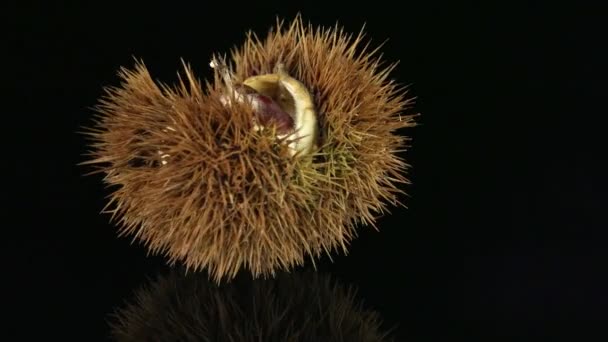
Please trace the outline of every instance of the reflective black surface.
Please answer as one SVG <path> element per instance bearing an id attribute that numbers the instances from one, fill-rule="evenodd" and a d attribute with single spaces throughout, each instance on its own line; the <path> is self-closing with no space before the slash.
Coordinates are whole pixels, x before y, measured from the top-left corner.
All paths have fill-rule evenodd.
<path id="1" fill-rule="evenodd" d="M 126 238 L 119 238 L 107 215 L 99 215 L 108 193 L 103 187 L 101 176 L 83 177 L 84 169 L 77 166 L 86 150 L 84 138 L 74 132 L 91 123 L 93 106 L 106 85 L 115 85 L 117 68 L 132 64 L 132 55 L 143 58 L 156 78 L 168 82 L 175 80 L 182 56 L 203 78 L 212 74 L 207 66 L 209 56 L 241 42 L 248 28 L 264 34 L 278 14 L 290 20 L 298 10 L 315 25 L 334 25 L 337 19 L 347 29 L 357 33 L 365 21 L 368 35 L 376 44 L 390 38 L 382 50 L 386 59 L 402 61 L 391 77 L 410 86 L 418 101 L 421 126 L 411 130 L 413 148 L 404 155 L 412 165 L 405 210 L 396 208 L 379 221 L 380 232 L 362 227 L 347 256 L 337 254 L 319 261 L 318 270 L 358 289 L 357 299 L 380 316 L 385 327 L 397 326 L 393 333 L 399 341 L 430 341 L 481 337 L 515 339 L 589 333 L 588 325 L 607 321 L 606 232 L 607 193 L 603 126 L 598 124 L 606 109 L 594 103 L 604 97 L 605 79 L 595 67 L 601 59 L 598 22 L 591 11 L 535 6 L 514 7 L 416 4 L 331 5 L 251 3 L 243 7 L 218 2 L 191 7 L 171 3 L 96 7 L 92 5 L 25 7 L 8 19 L 17 34 L 8 43 L 15 64 L 6 71 L 13 82 L 4 88 L 19 93 L 8 100 L 27 110 L 20 125 L 6 124 L 4 129 L 11 142 L 6 148 L 24 147 L 8 164 L 13 177 L 4 179 L 8 188 L 18 187 L 5 210 L 18 220 L 2 224 L 9 237 L 4 248 L 8 253 L 6 279 L 10 309 L 7 340 L 24 340 L 31 334 L 61 339 L 106 340 L 110 338 L 109 315 L 158 272 L 169 272 L 162 257 L 147 257 L 144 249 Z"/>

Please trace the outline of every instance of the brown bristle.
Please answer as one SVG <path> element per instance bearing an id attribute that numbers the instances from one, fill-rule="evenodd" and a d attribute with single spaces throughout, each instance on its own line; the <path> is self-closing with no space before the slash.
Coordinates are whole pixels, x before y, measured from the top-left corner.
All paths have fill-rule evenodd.
<path id="1" fill-rule="evenodd" d="M 358 223 L 373 225 L 389 204 L 399 205 L 398 197 L 403 191 L 400 186 L 409 183 L 404 174 L 408 165 L 395 154 L 406 146 L 408 138 L 395 132 L 399 129 L 415 126 L 414 115 L 404 113 L 414 103 L 403 90 L 387 78 L 393 67 L 382 68 L 380 58 L 370 51 L 358 51 L 363 36 L 352 39 L 338 29 L 316 29 L 304 25 L 299 15 L 286 30 L 281 23 L 262 41 L 250 35 L 242 47 L 231 51 L 236 78 L 243 79 L 258 73 L 271 73 L 277 62 L 283 62 L 287 71 L 315 94 L 321 138 L 317 151 L 309 157 L 295 158 L 290 155 L 285 142 L 278 140 L 273 130 L 252 130 L 253 109 L 244 102 L 226 106 L 219 100 L 227 91 L 217 71 L 214 80 L 205 87 L 195 78 L 189 66 L 185 66 L 186 80 L 173 87 L 155 84 L 143 63 L 138 62 L 134 70 L 122 69 L 122 86 L 110 89 L 99 105 L 100 122 L 89 134 L 93 137 L 94 157 L 87 162 L 105 172 L 107 185 L 118 186 L 113 192 L 108 211 L 118 222 L 121 232 L 145 244 L 151 251 L 165 254 L 172 262 L 179 261 L 193 269 L 208 269 L 216 281 L 233 278 L 240 269 L 247 268 L 256 276 L 273 274 L 278 270 L 288 270 L 309 256 L 315 259 L 323 252 L 330 253 L 338 247 L 347 252 L 347 244 L 355 237 Z"/>

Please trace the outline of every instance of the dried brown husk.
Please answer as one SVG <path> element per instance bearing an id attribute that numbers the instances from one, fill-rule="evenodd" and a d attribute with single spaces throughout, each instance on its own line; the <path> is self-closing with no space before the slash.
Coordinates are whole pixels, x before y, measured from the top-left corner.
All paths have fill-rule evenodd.
<path id="1" fill-rule="evenodd" d="M 248 269 L 256 276 L 271 276 L 278 270 L 288 270 L 310 258 L 314 261 L 323 253 L 330 254 L 337 249 L 346 253 L 359 225 L 370 225 L 377 229 L 374 221 L 392 205 L 403 205 L 400 201 L 409 165 L 398 154 L 408 146 L 409 138 L 400 130 L 415 126 L 415 114 L 409 113 L 414 101 L 406 89 L 388 78 L 395 64 L 385 66 L 377 52 L 363 46 L 364 34 L 348 35 L 338 27 L 327 29 L 304 24 L 300 15 L 287 27 L 280 20 L 263 41 L 250 33 L 242 46 L 233 50 L 231 55 L 236 77 L 243 80 L 250 76 L 271 73 L 276 63 L 283 62 L 290 75 L 304 83 L 315 97 L 320 133 L 318 148 L 311 156 L 291 158 L 285 142 L 278 139 L 272 128 L 260 131 L 252 130 L 252 110 L 245 102 L 225 107 L 218 98 L 227 91 L 219 75 L 204 85 L 197 79 L 189 65 L 184 64 L 184 75 L 176 87 L 155 83 L 143 62 L 138 61 L 134 69 L 121 69 L 122 85 L 110 89 L 100 103 L 95 127 L 89 130 L 93 149 L 87 162 L 105 174 L 105 181 L 112 189 L 111 198 L 106 208 L 120 228 L 121 233 L 145 244 L 151 252 L 165 254 L 171 262 L 180 261 L 191 269 L 208 269 L 215 280 L 230 279 L 242 268 Z"/>

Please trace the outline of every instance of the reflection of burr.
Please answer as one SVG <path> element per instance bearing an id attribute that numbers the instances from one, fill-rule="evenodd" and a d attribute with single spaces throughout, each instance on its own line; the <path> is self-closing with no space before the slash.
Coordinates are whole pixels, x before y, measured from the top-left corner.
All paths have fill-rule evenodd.
<path id="1" fill-rule="evenodd" d="M 299 341 L 322 341 L 326 342 L 341 341 L 390 341 L 388 333 L 382 331 L 380 319 L 376 313 L 364 309 L 356 303 L 354 288 L 339 286 L 327 276 L 311 273 L 281 274 L 274 279 L 239 279 L 227 285 L 218 286 L 200 273 L 186 275 L 174 270 L 169 276 L 161 276 L 137 292 L 134 300 L 115 312 L 111 322 L 113 338 L 118 341 Z"/>
<path id="2" fill-rule="evenodd" d="M 171 262 L 181 262 L 193 270 L 207 269 L 216 281 L 229 280 L 242 268 L 257 276 L 269 276 L 338 249 L 346 252 L 348 244 L 357 235 L 356 224 L 373 225 L 390 204 L 398 205 L 407 165 L 396 153 L 406 147 L 408 138 L 397 134 L 397 130 L 414 126 L 414 115 L 403 115 L 412 103 L 403 90 L 387 79 L 391 68 L 381 69 L 381 59 L 363 48 L 356 52 L 363 38 L 351 39 L 337 28 L 316 30 L 304 24 L 299 16 L 288 28 L 281 24 L 262 41 L 249 37 L 242 47 L 233 51 L 231 63 L 218 57 L 212 60 L 214 79 L 205 86 L 196 78 L 188 65 L 176 87 L 156 83 L 141 61 L 133 70 L 122 69 L 122 86 L 109 89 L 99 108 L 97 127 L 90 130 L 93 150 L 89 162 L 106 174 L 104 180 L 113 190 L 107 210 L 120 225 L 120 234 L 129 235 L 155 253 L 165 254 Z"/>

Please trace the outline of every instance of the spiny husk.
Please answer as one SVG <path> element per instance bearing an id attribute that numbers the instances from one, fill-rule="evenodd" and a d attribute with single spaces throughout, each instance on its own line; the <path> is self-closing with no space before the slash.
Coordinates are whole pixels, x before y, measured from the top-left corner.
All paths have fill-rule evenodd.
<path id="1" fill-rule="evenodd" d="M 306 27 L 299 16 L 286 29 L 280 21 L 263 41 L 251 33 L 242 47 L 232 50 L 232 61 L 236 78 L 243 80 L 252 75 L 272 73 L 276 62 L 283 62 L 290 75 L 304 83 L 315 96 L 321 135 L 318 150 L 306 158 L 291 158 L 284 142 L 278 141 L 272 129 L 258 131 L 252 130 L 252 109 L 243 103 L 227 108 L 218 99 L 227 92 L 217 72 L 213 81 L 204 86 L 195 77 L 190 67 L 185 64 L 185 77 L 174 87 L 155 83 L 142 62 L 137 62 L 134 70 L 121 69 L 121 87 L 110 88 L 98 107 L 97 124 L 89 133 L 93 140 L 93 150 L 88 164 L 97 165 L 106 174 L 105 181 L 114 188 L 107 209 L 118 222 L 121 232 L 146 245 L 151 252 L 164 254 L 173 262 L 180 260 L 190 269 L 208 269 L 215 280 L 230 279 L 242 268 L 248 269 L 256 276 L 272 275 L 279 269 L 288 270 L 309 256 L 314 261 L 323 251 L 329 254 L 338 247 L 347 253 L 347 244 L 355 237 L 357 224 L 372 225 L 390 204 L 401 205 L 398 199 L 408 166 L 397 154 L 409 141 L 396 130 L 414 126 L 414 115 L 404 114 L 413 104 L 406 91 L 387 78 L 395 65 L 384 67 L 381 58 L 365 47 L 361 50 L 362 34 L 354 38 L 337 27 L 329 29 Z"/>
<path id="2" fill-rule="evenodd" d="M 259 279 L 255 281 L 237 281 L 218 287 L 200 273 L 185 276 L 179 272 L 172 272 L 146 284 L 135 293 L 135 297 L 113 312 L 109 321 L 114 341 L 252 341 L 275 341 L 376 342 L 392 340 L 392 333 L 383 329 L 380 315 L 364 308 L 356 298 L 356 288 L 348 286 L 342 286 L 329 277 L 315 273 L 280 274 L 274 279 Z"/>

